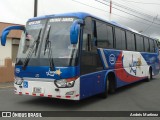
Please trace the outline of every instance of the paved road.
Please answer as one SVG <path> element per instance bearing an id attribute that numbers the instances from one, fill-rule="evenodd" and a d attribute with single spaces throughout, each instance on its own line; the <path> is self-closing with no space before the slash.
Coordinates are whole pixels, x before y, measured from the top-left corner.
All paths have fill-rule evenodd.
<path id="1" fill-rule="evenodd" d="M 89 98 L 78 103 L 71 101 L 62 100 L 47 98 L 39 97 L 27 96 L 23 96 L 15 95 L 12 87 L 9 87 L 13 85 L 8 83 L 6 84 L 0 84 L 0 111 L 70 111 L 68 110 L 77 111 L 160 111 L 160 75 L 149 82 L 145 82 L 143 81 L 118 89 L 116 93 L 112 95 L 111 95 L 106 99 L 102 99 L 96 96 Z"/>
<path id="2" fill-rule="evenodd" d="M 78 103 L 76 103 L 72 101 L 60 100 L 56 99 L 39 97 L 27 96 L 23 96 L 15 95 L 12 87 L 9 87 L 12 85 L 6 84 L 7 88 L 5 88 L 5 84 L 0 86 L 0 110 L 13 110 L 22 111 L 29 110 L 38 111 L 36 110 L 43 111 L 61 111 L 61 110 L 65 111 L 71 110 L 84 111 L 141 111 L 145 110 L 156 111 L 160 111 L 160 74 L 158 77 L 149 82 L 146 82 L 142 81 L 122 88 L 118 89 L 116 93 L 114 95 L 110 95 L 107 99 L 103 99 L 96 96 L 89 98 Z"/>

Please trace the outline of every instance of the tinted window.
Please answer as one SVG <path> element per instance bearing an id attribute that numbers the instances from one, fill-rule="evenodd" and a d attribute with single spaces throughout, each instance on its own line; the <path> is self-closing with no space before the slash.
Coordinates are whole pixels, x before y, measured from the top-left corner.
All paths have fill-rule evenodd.
<path id="1" fill-rule="evenodd" d="M 127 31 L 126 33 L 127 43 L 127 50 L 129 50 L 134 51 L 135 49 L 135 43 L 134 34 L 130 32 Z"/>
<path id="2" fill-rule="evenodd" d="M 149 39 L 150 43 L 150 52 L 155 52 L 155 50 L 154 41 L 151 39 Z"/>
<path id="3" fill-rule="evenodd" d="M 142 36 L 138 35 L 136 35 L 136 45 L 137 51 L 142 52 L 144 51 L 143 38 Z"/>
<path id="4" fill-rule="evenodd" d="M 113 48 L 113 28 L 111 26 L 107 26 L 107 36 L 108 48 Z"/>
<path id="5" fill-rule="evenodd" d="M 106 48 L 107 47 L 109 43 L 107 41 L 107 26 L 104 24 L 100 22 L 96 22 L 97 32 L 97 46 L 101 48 Z"/>
<path id="6" fill-rule="evenodd" d="M 116 44 L 116 48 L 121 50 L 125 50 L 126 48 L 125 35 L 125 31 L 122 30 L 118 28 L 115 28 Z"/>
<path id="7" fill-rule="evenodd" d="M 147 39 L 145 36 L 144 41 L 145 52 L 149 52 L 150 51 L 148 37 Z"/>
<path id="8" fill-rule="evenodd" d="M 99 55 L 100 54 L 96 54 L 98 53 L 94 51 L 95 50 L 90 49 L 91 44 L 90 40 L 91 42 L 91 35 L 84 33 L 83 36 L 82 52 L 81 57 L 81 61 L 80 65 L 81 69 L 80 70 L 81 74 L 85 74 L 94 72 L 102 70 L 103 68 Z"/>
<path id="9" fill-rule="evenodd" d="M 97 46 L 101 48 L 113 48 L 113 34 L 112 27 L 111 26 L 107 26 L 106 24 L 100 22 L 96 22 L 97 36 Z"/>
<path id="10" fill-rule="evenodd" d="M 156 48 L 158 48 L 158 45 L 156 40 L 154 40 L 155 49 Z"/>

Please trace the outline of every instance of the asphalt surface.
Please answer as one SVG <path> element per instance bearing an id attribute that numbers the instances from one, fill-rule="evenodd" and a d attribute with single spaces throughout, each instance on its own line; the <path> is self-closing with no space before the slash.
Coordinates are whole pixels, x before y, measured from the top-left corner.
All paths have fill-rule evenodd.
<path id="1" fill-rule="evenodd" d="M 103 99 L 97 96 L 91 97 L 87 99 L 83 100 L 79 102 L 68 101 L 66 100 L 62 100 L 50 98 L 39 97 L 20 95 L 16 95 L 14 94 L 13 83 L 0 83 L 0 111 L 160 111 L 160 75 L 149 82 L 142 81 L 117 89 L 117 90 L 115 94 L 109 95 L 107 99 Z"/>

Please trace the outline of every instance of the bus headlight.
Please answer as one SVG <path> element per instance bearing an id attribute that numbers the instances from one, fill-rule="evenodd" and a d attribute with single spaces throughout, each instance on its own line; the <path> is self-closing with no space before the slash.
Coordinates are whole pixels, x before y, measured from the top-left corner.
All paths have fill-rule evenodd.
<path id="1" fill-rule="evenodd" d="M 22 84 L 23 80 L 22 78 L 15 77 L 15 84 L 20 85 Z"/>
<path id="2" fill-rule="evenodd" d="M 59 80 L 56 80 L 54 81 L 55 85 L 59 88 L 69 88 L 74 86 L 75 80 L 78 78 L 76 77 L 72 78 Z"/>
<path id="3" fill-rule="evenodd" d="M 69 88 L 74 86 L 74 81 L 67 82 L 67 80 L 55 80 L 55 82 L 54 82 L 57 87 L 60 88 Z"/>

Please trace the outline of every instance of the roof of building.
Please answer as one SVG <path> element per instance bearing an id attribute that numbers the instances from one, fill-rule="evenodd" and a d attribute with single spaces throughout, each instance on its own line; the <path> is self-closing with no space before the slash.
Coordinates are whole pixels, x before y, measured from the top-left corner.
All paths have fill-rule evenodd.
<path id="1" fill-rule="evenodd" d="M 12 30 L 7 37 L 8 38 L 20 38 L 21 36 L 22 31 L 16 30 Z M 7 26 L 18 25 L 20 24 L 14 24 L 10 23 L 0 22 L 0 37 L 1 35 L 1 34 L 4 28 L 9 27 Z"/>

